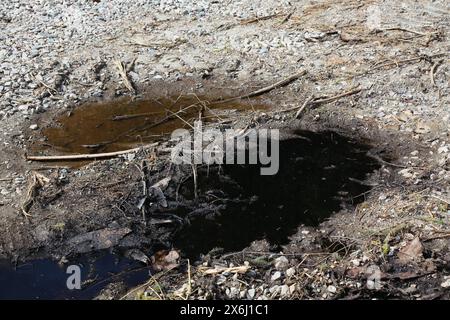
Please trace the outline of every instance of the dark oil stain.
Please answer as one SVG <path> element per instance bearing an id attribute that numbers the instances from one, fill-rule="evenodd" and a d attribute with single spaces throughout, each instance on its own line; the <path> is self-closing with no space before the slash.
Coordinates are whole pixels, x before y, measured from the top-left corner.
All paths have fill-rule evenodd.
<path id="1" fill-rule="evenodd" d="M 278 173 L 270 176 L 260 175 L 260 165 L 225 165 L 219 170 L 209 169 L 209 174 L 199 171 L 199 194 L 205 195 L 218 209 L 206 216 L 188 215 L 190 223 L 176 234 L 174 243 L 185 255 L 194 259 L 216 247 L 223 248 L 226 252 L 242 250 L 254 240 L 265 239 L 275 245 L 287 244 L 289 236 L 293 235 L 300 224 L 315 226 L 341 209 L 343 205 L 354 205 L 364 200 L 364 194 L 371 189 L 362 182 L 380 166 L 366 154 L 370 147 L 354 141 L 333 132 L 314 133 L 310 132 L 298 132 L 297 138 L 280 141 L 280 164 Z M 193 181 L 188 181 L 181 191 L 185 197 L 192 198 Z"/>
<path id="2" fill-rule="evenodd" d="M 189 128 L 188 122 L 192 125 L 194 119 L 198 119 L 201 112 L 202 121 L 222 121 L 225 117 L 223 112 L 236 116 L 238 111 L 257 109 L 266 109 L 266 105 L 260 104 L 244 103 L 237 101 L 225 103 L 209 102 L 214 100 L 204 96 L 189 95 L 165 97 L 155 99 L 139 100 L 134 101 L 129 98 L 125 98 L 112 102 L 92 103 L 84 105 L 76 109 L 69 114 L 56 119 L 56 124 L 43 130 L 46 141 L 37 147 L 41 151 L 47 149 L 53 152 L 73 154 L 112 152 L 127 149 L 158 140 L 178 128 Z"/>

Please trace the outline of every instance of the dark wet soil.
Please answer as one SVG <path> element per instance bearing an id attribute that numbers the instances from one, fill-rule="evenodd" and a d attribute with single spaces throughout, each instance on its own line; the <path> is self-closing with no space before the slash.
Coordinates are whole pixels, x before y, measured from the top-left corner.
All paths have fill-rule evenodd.
<path id="1" fill-rule="evenodd" d="M 280 141 L 280 161 L 279 172 L 275 175 L 260 175 L 260 165 L 226 165 L 220 170 L 210 170 L 200 174 L 199 183 L 200 193 L 207 195 L 217 205 L 207 217 L 191 215 L 190 223 L 176 235 L 175 244 L 186 256 L 194 258 L 217 247 L 223 248 L 225 252 L 242 250 L 253 241 L 265 238 L 275 245 L 287 244 L 289 235 L 294 234 L 300 224 L 315 226 L 346 205 L 354 205 L 364 200 L 364 194 L 371 188 L 362 182 L 380 165 L 365 154 L 371 147 L 353 141 L 333 132 L 314 133 L 310 132 L 297 132 L 297 138 Z M 192 180 L 182 190 L 186 197 L 192 197 Z"/>

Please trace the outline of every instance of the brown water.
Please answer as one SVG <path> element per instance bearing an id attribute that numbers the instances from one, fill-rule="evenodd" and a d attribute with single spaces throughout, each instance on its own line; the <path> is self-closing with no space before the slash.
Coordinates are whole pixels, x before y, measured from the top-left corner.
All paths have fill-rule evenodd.
<path id="1" fill-rule="evenodd" d="M 42 130 L 47 141 L 38 148 L 54 150 L 58 153 L 67 153 L 71 154 L 86 153 L 111 152 L 127 149 L 157 140 L 179 128 L 188 128 L 201 113 L 202 121 L 223 121 L 227 118 L 238 116 L 240 111 L 247 110 L 265 109 L 268 107 L 260 103 L 243 103 L 237 100 L 225 103 L 209 102 L 215 100 L 202 96 L 186 95 L 182 96 L 133 101 L 129 98 L 123 98 L 113 102 L 90 103 L 77 108 L 72 112 L 57 119 L 56 125 Z"/>

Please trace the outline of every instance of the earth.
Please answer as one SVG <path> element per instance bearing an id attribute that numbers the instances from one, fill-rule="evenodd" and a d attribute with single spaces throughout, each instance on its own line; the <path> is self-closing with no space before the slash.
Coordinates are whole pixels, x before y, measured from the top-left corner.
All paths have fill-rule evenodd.
<path id="1" fill-rule="evenodd" d="M 48 257 L 64 264 L 65 259 L 97 250 L 113 250 L 150 263 L 157 272 L 145 283 L 133 289 L 115 282 L 99 294 L 101 299 L 449 299 L 450 277 L 450 168 L 449 11 L 447 1 L 271 1 L 216 1 L 212 0 L 122 1 L 27 1 L 13 0 L 0 3 L 0 230 L 0 258 L 17 261 Z M 180 213 L 213 205 L 204 193 L 196 200 L 185 199 L 181 206 L 176 199 L 181 184 L 192 178 L 192 167 L 171 165 L 170 159 L 171 138 L 165 135 L 137 149 L 119 155 L 75 164 L 70 161 L 44 162 L 31 160 L 31 156 L 68 155 L 47 142 L 46 129 L 60 126 L 60 119 L 100 103 L 114 104 L 121 99 L 140 101 L 193 94 L 213 100 L 236 97 L 247 107 L 220 113 L 225 121 L 209 121 L 208 126 L 216 128 L 280 128 L 283 140 L 298 129 L 321 133 L 331 131 L 369 146 L 380 167 L 360 183 L 370 187 L 361 202 L 347 205 L 316 226 L 299 225 L 287 243 L 277 247 L 262 238 L 234 253 L 214 249 L 191 262 L 173 244 L 173 222 Z M 154 194 L 143 194 L 143 183 L 158 191 Z M 271 88 L 254 98 L 251 94 L 262 88 Z M 264 109 L 250 107 L 264 104 Z"/>

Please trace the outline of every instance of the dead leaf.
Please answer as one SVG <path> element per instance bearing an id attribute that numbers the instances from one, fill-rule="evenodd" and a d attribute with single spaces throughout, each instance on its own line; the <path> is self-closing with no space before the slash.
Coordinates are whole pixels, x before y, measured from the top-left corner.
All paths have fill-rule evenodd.
<path id="1" fill-rule="evenodd" d="M 423 251 L 424 249 L 422 244 L 419 238 L 417 237 L 416 237 L 404 247 L 400 249 L 398 255 L 397 255 L 400 263 L 406 264 L 413 261 L 418 260 L 423 257 Z"/>
<path id="2" fill-rule="evenodd" d="M 175 268 L 179 266 L 179 260 L 180 256 L 178 252 L 176 250 L 172 250 L 168 252 L 166 251 L 168 250 L 163 250 L 156 252 L 151 258 L 152 266 L 155 271 L 167 271 Z"/>

